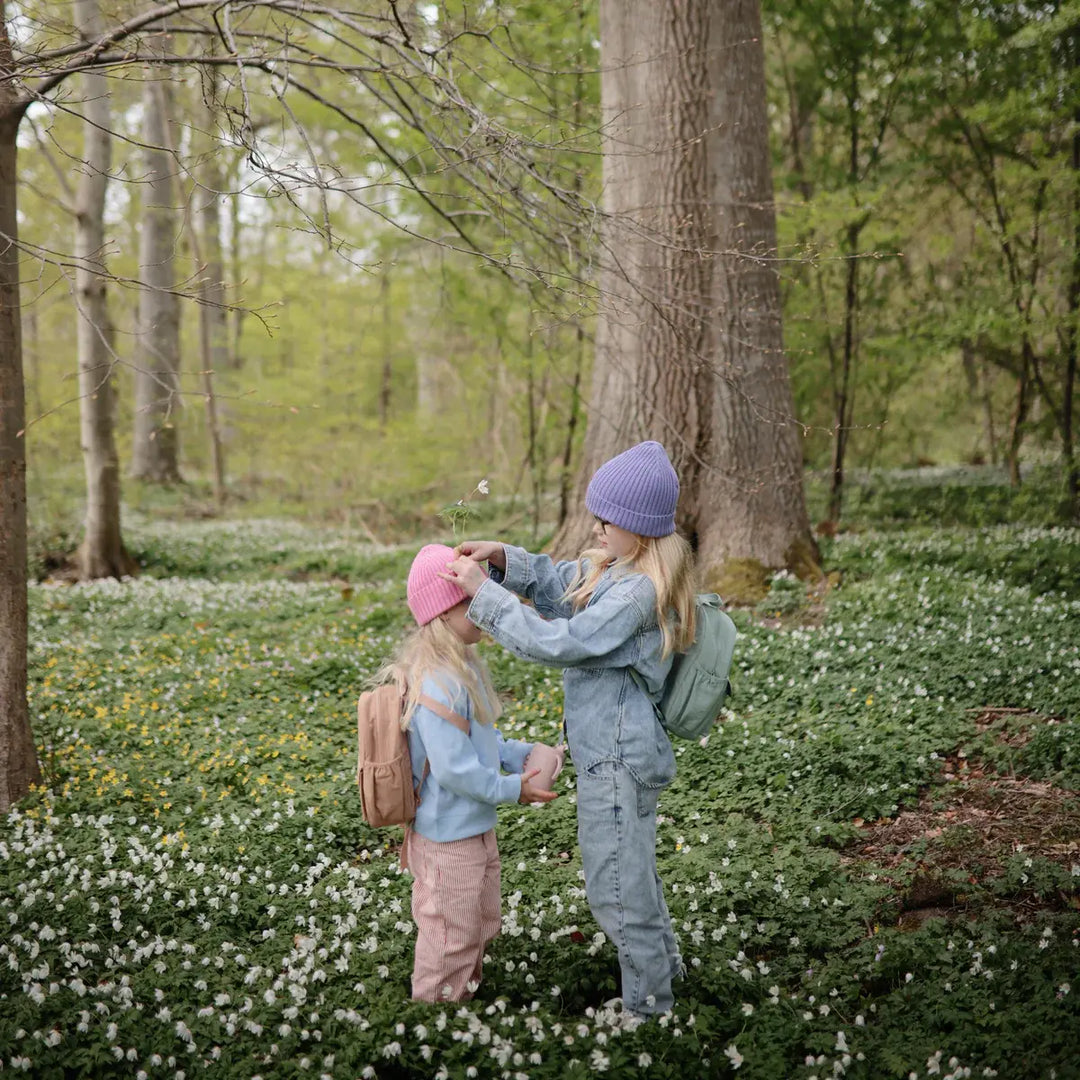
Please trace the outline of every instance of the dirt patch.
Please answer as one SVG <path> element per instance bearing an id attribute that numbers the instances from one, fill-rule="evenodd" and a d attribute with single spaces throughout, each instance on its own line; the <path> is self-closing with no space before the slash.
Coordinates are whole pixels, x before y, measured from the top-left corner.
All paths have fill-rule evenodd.
<path id="1" fill-rule="evenodd" d="M 954 781 L 924 793 L 917 808 L 901 812 L 898 817 L 862 827 L 860 840 L 846 853 L 854 859 L 871 859 L 886 867 L 898 866 L 909 858 L 909 852 L 916 842 L 938 840 L 959 829 L 966 830 L 964 843 L 951 852 L 948 844 L 935 844 L 938 866 L 963 867 L 973 845 L 980 849 L 984 869 L 1000 873 L 1004 862 L 1013 854 L 1022 852 L 1061 861 L 1080 853 L 1080 799 L 1074 794 L 1038 781 L 981 775 L 965 778 L 962 771 Z"/>
<path id="2" fill-rule="evenodd" d="M 973 710 L 975 727 L 979 734 L 990 734 L 999 744 L 1017 748 L 1024 746 L 1029 740 L 1035 724 L 1045 722 L 1046 718 L 1027 709 L 998 707 Z"/>
<path id="3" fill-rule="evenodd" d="M 879 876 L 896 883 L 896 892 L 885 904 L 901 927 L 914 928 L 933 917 L 948 918 L 989 904 L 1011 908 L 1020 918 L 1042 910 L 1080 909 L 1080 892 L 1076 889 L 1027 889 L 1023 882 L 1008 888 L 996 887 L 1014 856 L 1053 861 L 1068 875 L 1080 859 L 1080 794 L 1029 778 L 995 775 L 962 757 L 952 756 L 943 763 L 942 782 L 924 791 L 916 808 L 874 823 L 856 822 L 861 833 L 841 855 L 846 864 L 872 863 Z M 1000 710 L 989 711 L 977 721 L 983 731 L 1001 719 Z M 1014 746 L 1027 735 L 1012 724 L 1003 735 Z"/>

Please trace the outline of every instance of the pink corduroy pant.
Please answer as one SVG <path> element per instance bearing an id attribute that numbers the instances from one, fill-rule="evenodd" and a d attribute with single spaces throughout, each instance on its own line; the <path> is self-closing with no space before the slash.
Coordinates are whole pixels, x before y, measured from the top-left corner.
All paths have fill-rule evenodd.
<path id="1" fill-rule="evenodd" d="M 501 930 L 501 882 L 500 861 L 494 829 L 482 834 L 456 841 L 434 842 L 412 831 L 408 841 L 408 866 L 414 877 L 412 889 L 412 913 L 417 929 L 412 986 L 412 999 L 426 1001 L 453 1001 L 469 999 L 480 980 L 485 947 Z"/>

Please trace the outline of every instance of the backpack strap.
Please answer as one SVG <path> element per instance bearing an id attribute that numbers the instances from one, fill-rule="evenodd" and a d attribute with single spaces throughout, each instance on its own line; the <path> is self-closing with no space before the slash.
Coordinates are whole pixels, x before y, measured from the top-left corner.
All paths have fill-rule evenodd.
<path id="1" fill-rule="evenodd" d="M 469 719 L 453 711 L 428 695 L 421 694 L 417 697 L 417 702 L 460 730 L 468 737 L 470 731 L 470 723 Z M 409 853 L 413 829 L 411 823 L 405 825 L 403 840 L 399 854 L 399 863 L 403 870 L 409 869 Z M 420 802 L 419 793 L 430 771 L 429 760 L 425 757 L 421 778 L 415 790 L 417 807 Z"/>
<path id="2" fill-rule="evenodd" d="M 468 737 L 470 730 L 470 720 L 427 695 L 422 694 L 417 697 L 417 702 L 460 730 Z M 416 788 L 417 804 L 419 804 L 419 792 L 430 771 L 429 760 L 425 757 L 421 778 Z"/>
<path id="3" fill-rule="evenodd" d="M 470 721 L 465 717 L 453 711 L 430 696 L 422 694 L 417 698 L 417 703 L 422 705 L 463 732 L 468 736 L 470 731 Z"/>

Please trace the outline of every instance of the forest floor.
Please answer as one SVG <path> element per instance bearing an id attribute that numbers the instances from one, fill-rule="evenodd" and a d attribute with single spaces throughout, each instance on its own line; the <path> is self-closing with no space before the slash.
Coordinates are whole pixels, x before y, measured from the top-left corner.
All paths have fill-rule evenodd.
<path id="1" fill-rule="evenodd" d="M 619 992 L 616 956 L 593 920 L 582 888 L 572 764 L 559 779 L 560 798 L 548 808 L 500 807 L 504 923 L 474 1002 L 446 1008 L 410 1003 L 410 882 L 394 860 L 398 836 L 363 824 L 355 789 L 355 697 L 408 625 L 403 582 L 415 544 L 373 546 L 348 529 L 281 521 L 132 521 L 126 536 L 145 571 L 127 582 L 31 583 L 30 707 L 47 785 L 0 823 L 0 1062 L 33 1076 L 468 1077 L 688 1076 L 738 1074 L 758 1078 L 1077 1077 L 1080 1040 L 1080 531 L 1038 522 L 957 522 L 942 528 L 879 512 L 822 544 L 833 587 L 819 594 L 779 577 L 758 609 L 733 611 L 740 633 L 731 705 L 706 740 L 675 743 L 679 774 L 660 799 L 657 862 L 688 970 L 671 1017 L 639 1027 L 602 1004 Z M 561 734 L 559 674 L 482 644 L 505 705 L 500 726 L 508 737 L 555 742 Z M 894 493 L 892 509 L 924 505 Z"/>

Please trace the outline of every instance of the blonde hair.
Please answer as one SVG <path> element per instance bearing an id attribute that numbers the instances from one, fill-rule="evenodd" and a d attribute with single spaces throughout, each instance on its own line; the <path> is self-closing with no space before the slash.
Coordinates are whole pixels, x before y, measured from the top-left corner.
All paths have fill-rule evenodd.
<path id="1" fill-rule="evenodd" d="M 602 549 L 588 549 L 579 556 L 577 573 L 563 597 L 579 611 L 592 597 L 604 573 L 609 569 L 618 574 L 622 572 L 641 572 L 653 583 L 656 596 L 656 613 L 663 640 L 662 656 L 666 657 L 673 652 L 684 652 L 694 640 L 696 629 L 694 600 L 695 588 L 693 552 L 688 542 L 676 532 L 664 537 L 637 537 L 634 549 L 626 556 L 614 558 Z"/>
<path id="2" fill-rule="evenodd" d="M 501 714 L 501 706 L 486 665 L 473 646 L 464 644 L 443 618 L 437 617 L 426 624 L 415 628 L 399 645 L 392 659 L 379 670 L 371 680 L 372 686 L 395 682 L 406 702 L 401 721 L 403 730 L 408 730 L 413 711 L 421 694 L 423 680 L 431 675 L 453 699 L 459 685 L 467 691 L 472 705 L 472 715 L 480 724 L 489 725 Z"/>

